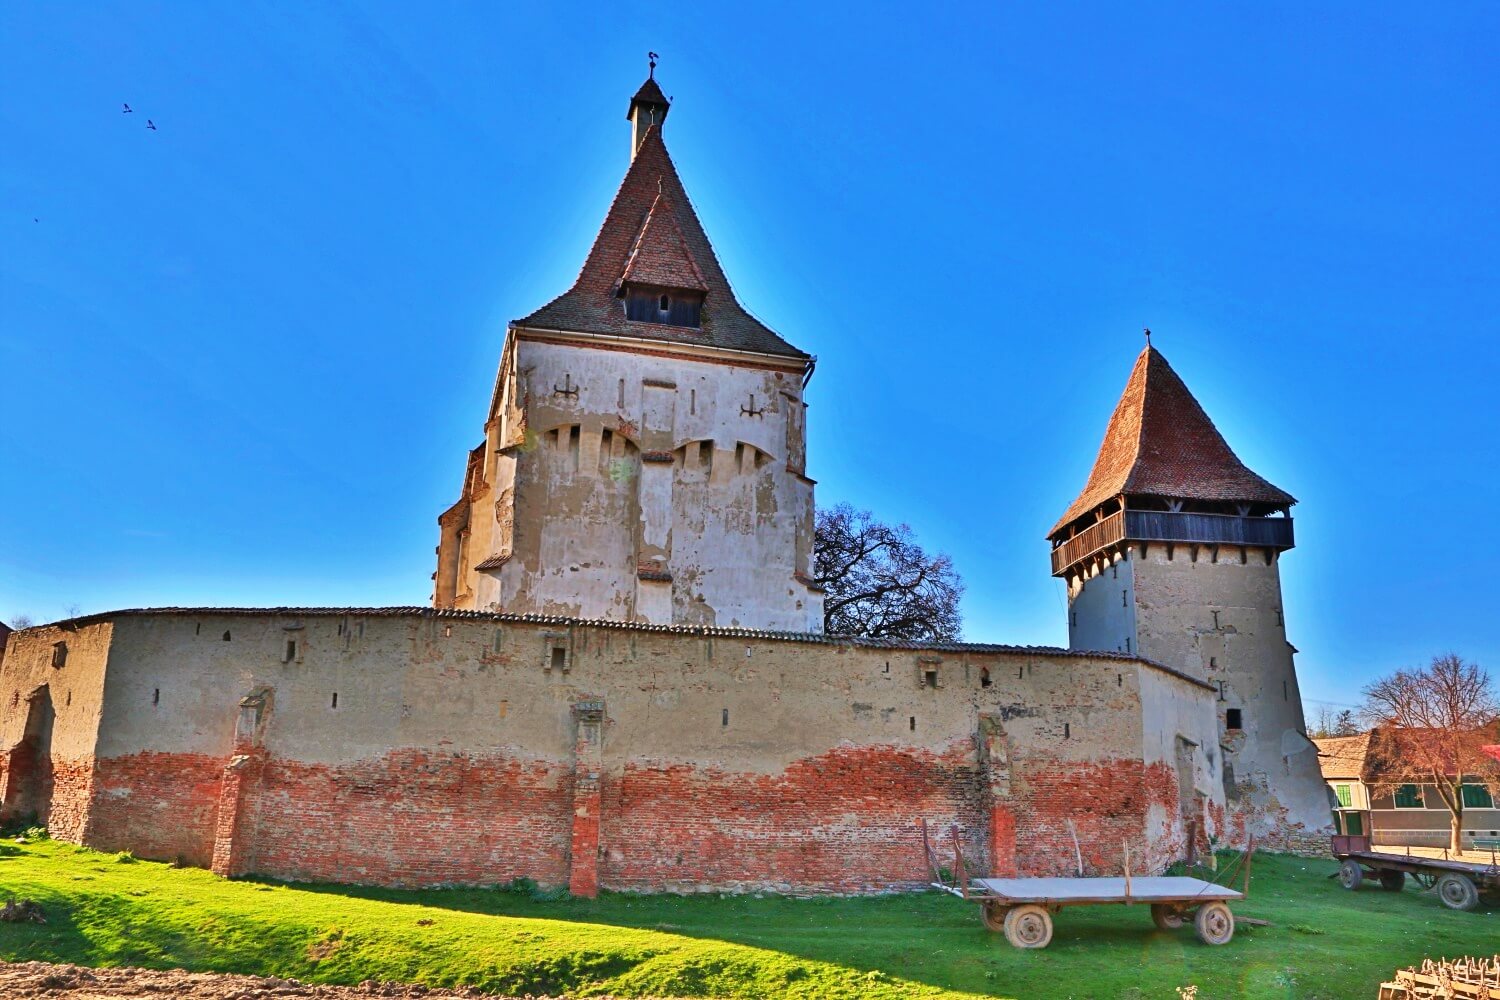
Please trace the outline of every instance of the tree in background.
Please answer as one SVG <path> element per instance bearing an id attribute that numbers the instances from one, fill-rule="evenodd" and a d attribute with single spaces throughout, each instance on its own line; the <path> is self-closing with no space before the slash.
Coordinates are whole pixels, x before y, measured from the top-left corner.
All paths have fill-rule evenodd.
<path id="1" fill-rule="evenodd" d="M 1363 717 L 1392 739 L 1377 741 L 1383 749 L 1375 772 L 1387 779 L 1381 785 L 1419 784 L 1432 786 L 1450 813 L 1450 851 L 1461 851 L 1462 819 L 1466 795 L 1475 801 L 1491 800 L 1500 790 L 1500 764 L 1481 748 L 1500 741 L 1497 720 L 1500 704 L 1488 673 L 1453 653 L 1435 657 L 1428 667 L 1403 669 L 1366 687 Z"/>
<path id="2" fill-rule="evenodd" d="M 957 640 L 961 633 L 960 597 L 964 587 L 947 554 L 928 555 L 915 541 L 908 525 L 891 526 L 877 520 L 867 511 L 856 511 L 847 503 L 816 512 L 815 581 L 825 589 L 825 632 L 834 635 L 851 635 L 921 641 Z"/>
<path id="3" fill-rule="evenodd" d="M 1361 730 L 1355 717 L 1354 711 L 1350 709 L 1343 709 L 1336 712 L 1328 705 L 1320 705 L 1314 716 L 1310 734 L 1314 738 L 1344 737 L 1358 735 Z"/>
<path id="4" fill-rule="evenodd" d="M 9 623 L 9 627 L 18 631 L 23 629 L 30 628 L 34 624 L 33 619 L 28 615 L 22 614 L 14 617 Z"/>

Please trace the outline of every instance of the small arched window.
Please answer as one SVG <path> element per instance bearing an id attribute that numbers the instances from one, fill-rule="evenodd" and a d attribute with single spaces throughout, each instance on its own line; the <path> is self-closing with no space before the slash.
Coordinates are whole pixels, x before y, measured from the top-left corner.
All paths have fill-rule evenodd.
<path id="1" fill-rule="evenodd" d="M 659 301 L 659 311 L 663 313 L 669 312 L 670 306 L 670 297 L 666 294 L 661 294 Z"/>

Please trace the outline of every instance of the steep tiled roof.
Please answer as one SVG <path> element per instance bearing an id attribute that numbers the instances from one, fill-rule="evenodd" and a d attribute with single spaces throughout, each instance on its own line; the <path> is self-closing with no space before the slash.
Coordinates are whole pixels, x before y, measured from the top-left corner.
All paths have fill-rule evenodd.
<path id="1" fill-rule="evenodd" d="M 1312 741 L 1317 748 L 1319 765 L 1324 779 L 1360 779 L 1363 773 L 1371 733 L 1365 732 L 1353 736 L 1316 739 Z"/>
<path id="2" fill-rule="evenodd" d="M 1256 502 L 1284 506 L 1296 503 L 1293 497 L 1248 469 L 1234 453 L 1203 409 L 1159 351 L 1149 345 L 1138 357 L 1123 394 L 1111 418 L 1103 442 L 1083 492 L 1074 501 L 1048 535 L 1054 534 L 1098 505 L 1120 494 L 1150 495 L 1190 500 Z"/>
<path id="3" fill-rule="evenodd" d="M 573 287 L 529 316 L 515 321 L 514 326 L 554 329 L 691 344 L 777 355 L 799 360 L 809 358 L 749 314 L 736 299 L 676 172 L 657 125 L 648 129 Z M 616 296 L 634 251 L 659 224 L 660 239 L 651 235 L 652 246 L 659 246 L 665 258 L 674 255 L 677 241 L 706 293 L 701 312 L 701 329 L 627 320 L 623 304 Z M 661 217 L 647 225 L 659 198 Z M 682 265 L 661 266 L 681 277 Z M 661 273 L 654 264 L 650 273 Z"/>
<path id="4" fill-rule="evenodd" d="M 707 291 L 707 287 L 688 250 L 668 197 L 660 193 L 642 225 L 623 272 L 623 281 L 688 290 Z"/>
<path id="5" fill-rule="evenodd" d="M 631 110 L 637 104 L 652 104 L 669 105 L 668 101 L 653 77 L 649 77 L 642 85 L 633 97 L 631 104 Z"/>

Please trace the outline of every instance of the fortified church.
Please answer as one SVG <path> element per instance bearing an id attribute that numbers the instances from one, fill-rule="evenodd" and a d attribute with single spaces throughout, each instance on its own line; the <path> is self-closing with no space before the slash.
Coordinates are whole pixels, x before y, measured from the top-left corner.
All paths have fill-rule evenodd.
<path id="1" fill-rule="evenodd" d="M 1244 467 L 1163 355 L 1148 346 L 1134 364 L 1085 487 L 1050 531 L 1052 572 L 1069 586 L 1068 649 L 823 636 L 821 594 L 811 578 L 814 503 L 805 445 L 812 358 L 753 317 L 735 298 L 662 139 L 670 105 L 652 78 L 629 101 L 630 166 L 573 287 L 509 327 L 479 446 L 469 453 L 457 502 L 440 516 L 433 608 L 148 608 L 98 614 L 15 632 L 0 659 L 0 813 L 37 816 L 61 839 L 240 874 L 397 885 L 492 884 L 527 877 L 589 896 L 599 889 L 873 891 L 918 885 L 924 876 L 916 823 L 958 826 L 973 868 L 1005 874 L 1115 873 L 1128 846 L 1135 869 L 1161 867 L 1206 838 L 1317 850 L 1331 816 L 1304 722 L 1278 582 L 1281 555 L 1293 547 L 1292 497 Z"/>

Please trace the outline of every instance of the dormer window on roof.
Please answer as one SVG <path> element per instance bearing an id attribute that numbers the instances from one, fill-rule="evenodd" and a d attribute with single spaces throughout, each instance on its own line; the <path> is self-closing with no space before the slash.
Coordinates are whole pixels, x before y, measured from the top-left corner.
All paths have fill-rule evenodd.
<path id="1" fill-rule="evenodd" d="M 654 323 L 695 329 L 701 327 L 702 292 L 676 289 L 668 291 L 654 286 L 632 285 L 622 286 L 622 294 L 625 300 L 626 319 L 633 321 Z"/>
<path id="2" fill-rule="evenodd" d="M 510 326 L 514 329 L 526 328 L 692 344 L 782 358 L 811 367 L 811 359 L 746 311 L 736 298 L 682 184 L 661 135 L 671 105 L 652 76 L 630 100 L 631 164 L 575 282 L 569 290 Z"/>

